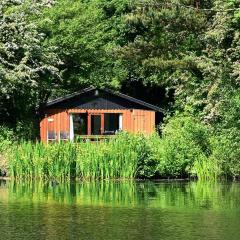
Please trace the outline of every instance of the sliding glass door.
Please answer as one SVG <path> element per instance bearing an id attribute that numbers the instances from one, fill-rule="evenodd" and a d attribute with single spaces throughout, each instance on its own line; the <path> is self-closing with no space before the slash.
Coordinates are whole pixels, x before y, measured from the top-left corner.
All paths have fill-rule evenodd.
<path id="1" fill-rule="evenodd" d="M 101 135 L 103 130 L 102 127 L 102 116 L 101 114 L 97 115 L 99 114 L 93 114 L 95 115 L 91 115 L 91 135 Z"/>
<path id="2" fill-rule="evenodd" d="M 74 140 L 77 136 L 86 135 L 113 135 L 120 130 L 122 130 L 123 124 L 122 118 L 122 114 L 116 113 L 73 113 L 71 114 L 70 115 L 70 140 Z"/>

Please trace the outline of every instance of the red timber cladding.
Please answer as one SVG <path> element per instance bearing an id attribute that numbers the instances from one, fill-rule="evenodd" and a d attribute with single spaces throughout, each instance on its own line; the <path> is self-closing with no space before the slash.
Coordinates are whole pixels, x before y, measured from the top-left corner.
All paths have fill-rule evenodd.
<path id="1" fill-rule="evenodd" d="M 155 128 L 155 113 L 154 111 L 138 110 L 133 110 L 133 128 L 132 128 L 134 133 L 141 133 L 150 134 L 154 132 Z"/>
<path id="2" fill-rule="evenodd" d="M 66 109 L 64 110 L 52 109 L 47 111 L 44 119 L 40 123 L 40 133 L 42 142 L 47 142 L 47 132 L 49 128 L 57 133 L 59 138 L 60 131 L 64 131 L 69 132 L 69 113 L 90 113 L 95 114 L 100 113 L 98 114 L 107 113 L 119 113 L 123 114 L 123 130 L 132 133 L 137 133 L 142 132 L 140 133 L 150 134 L 154 132 L 155 126 L 155 111 L 142 110 L 134 109 L 135 110 L 107 109 L 109 110 L 103 109 L 98 109 L 100 110 L 92 109 L 87 110 L 83 109 Z"/>
<path id="3" fill-rule="evenodd" d="M 46 117 L 44 118 L 40 121 L 40 137 L 43 142 L 47 142 L 47 126 L 46 128 L 47 124 L 47 119 Z"/>
<path id="4" fill-rule="evenodd" d="M 40 133 L 41 139 L 43 142 L 47 142 L 47 135 L 48 129 L 57 133 L 57 139 L 59 139 L 59 137 L 60 131 L 64 131 L 69 132 L 69 121 L 68 112 L 65 110 L 58 110 L 54 109 L 52 110 L 48 110 L 45 115 L 45 117 L 40 123 Z"/>

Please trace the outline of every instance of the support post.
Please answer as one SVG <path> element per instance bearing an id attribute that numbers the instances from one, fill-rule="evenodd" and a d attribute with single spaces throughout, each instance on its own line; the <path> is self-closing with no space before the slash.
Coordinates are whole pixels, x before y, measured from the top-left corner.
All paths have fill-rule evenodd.
<path id="1" fill-rule="evenodd" d="M 119 114 L 119 129 L 120 131 L 123 130 L 123 114 Z"/>
<path id="2" fill-rule="evenodd" d="M 72 141 L 73 143 L 74 139 L 74 129 L 73 118 L 73 114 L 70 114 L 69 118 L 70 120 L 70 132 L 69 137 L 70 141 Z"/>

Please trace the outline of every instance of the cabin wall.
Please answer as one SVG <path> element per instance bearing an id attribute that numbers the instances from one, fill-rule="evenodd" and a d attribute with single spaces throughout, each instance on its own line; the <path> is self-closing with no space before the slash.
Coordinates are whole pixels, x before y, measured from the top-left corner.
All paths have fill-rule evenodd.
<path id="1" fill-rule="evenodd" d="M 138 110 L 133 110 L 132 115 L 132 124 L 130 128 L 130 131 L 134 133 L 139 133 L 150 134 L 154 132 L 155 128 L 155 113 L 154 111 Z"/>
<path id="2" fill-rule="evenodd" d="M 57 138 L 58 140 L 60 136 L 59 136 L 61 131 L 64 131 L 69 133 L 69 116 L 67 111 L 59 110 L 51 110 L 46 112 L 45 117 L 40 123 L 40 133 L 41 139 L 43 142 L 47 142 L 47 134 L 48 130 L 51 130 L 56 132 L 57 134 Z"/>
<path id="3" fill-rule="evenodd" d="M 47 142 L 47 134 L 48 130 L 56 131 L 57 135 L 57 139 L 59 139 L 59 135 L 61 131 L 65 131 L 69 133 L 70 129 L 69 114 L 74 113 L 87 113 L 85 112 L 94 113 L 121 113 L 123 116 L 123 130 L 132 133 L 139 133 L 150 134 L 154 132 L 155 126 L 155 111 L 144 110 L 132 109 L 134 110 L 116 109 L 91 109 L 87 110 L 83 109 L 69 109 L 65 110 L 59 109 L 49 109 L 46 113 L 45 117 L 40 123 L 40 133 L 42 142 Z"/>

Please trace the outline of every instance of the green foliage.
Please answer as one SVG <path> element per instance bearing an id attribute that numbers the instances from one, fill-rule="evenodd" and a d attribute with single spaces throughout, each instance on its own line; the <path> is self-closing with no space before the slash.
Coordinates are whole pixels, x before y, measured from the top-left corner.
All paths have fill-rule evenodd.
<path id="1" fill-rule="evenodd" d="M 88 179 L 131 178 L 136 177 L 137 171 L 137 164 L 138 156 L 135 150 L 136 142 L 136 137 L 125 134 L 123 134 L 112 140 L 104 142 L 98 142 L 94 143 L 81 141 L 75 144 L 70 142 L 66 143 L 52 144 L 45 145 L 41 143 L 32 144 L 31 142 L 24 142 L 17 145 L 12 149 L 12 153 L 9 160 L 10 175 L 15 177 L 36 178 L 44 178 L 67 179 L 71 178 L 71 172 L 75 170 L 75 175 L 80 178 Z"/>
<path id="2" fill-rule="evenodd" d="M 142 135 L 131 135 L 126 133 L 122 133 L 110 140 L 96 142 L 84 141 L 80 140 L 76 143 L 64 142 L 57 144 L 51 144 L 45 145 L 41 143 L 32 144 L 31 142 L 23 142 L 14 145 L 11 149 L 11 153 L 8 157 L 8 165 L 10 170 L 9 175 L 22 178 L 40 178 L 63 179 L 68 179 L 72 176 L 85 179 L 100 179 L 123 178 L 151 178 L 158 174 L 158 151 L 161 146 L 159 136 L 155 135 L 147 137 Z"/>
<path id="3" fill-rule="evenodd" d="M 142 26 L 142 30 L 134 40 L 126 46 L 122 47 L 121 51 L 126 62 L 132 67 L 133 71 L 142 81 L 149 81 L 158 85 L 162 85 L 175 90 L 175 103 L 172 110 L 176 110 L 176 114 L 169 115 L 170 120 L 165 125 L 163 132 L 163 142 L 164 146 L 161 153 L 163 161 L 161 161 L 160 172 L 165 173 L 166 169 L 171 176 L 180 176 L 188 173 L 197 174 L 199 178 L 215 178 L 220 175 L 225 174 L 229 176 L 235 176 L 239 170 L 238 164 L 239 160 L 238 151 L 240 144 L 238 136 L 240 132 L 239 119 L 240 96 L 239 87 L 239 59 L 240 55 L 239 48 L 239 1 L 222 1 L 214 0 L 207 2 L 201 2 L 201 6 L 198 11 L 187 1 L 153 1 L 149 0 L 137 8 L 136 12 L 128 14 L 128 21 L 131 26 Z M 211 8 L 210 11 L 200 11 L 201 7 Z M 176 7 L 179 3 L 188 7 Z M 178 116 L 178 112 L 182 113 L 185 117 Z"/>
<path id="4" fill-rule="evenodd" d="M 4 146 L 4 142 L 11 143 L 14 139 L 14 134 L 12 130 L 4 126 L 0 126 L 0 144 L 1 144 L 0 146 Z M 0 149 L 2 149 L 1 147 Z"/>
<path id="5" fill-rule="evenodd" d="M 213 158 L 207 158 L 203 155 L 199 155 L 195 160 L 193 167 L 192 173 L 193 173 L 197 176 L 198 180 L 202 180 L 207 181 L 205 180 L 216 181 L 222 173 L 221 165 L 218 164 L 220 163 Z"/>
<path id="6" fill-rule="evenodd" d="M 118 178 L 132 178 L 136 176 L 136 172 L 137 166 L 138 156 L 135 150 L 135 137 L 125 134 L 121 134 L 116 138 L 110 141 L 93 143 L 89 142 L 82 142 L 78 145 L 80 152 L 76 154 L 76 169 L 78 177 L 94 179 L 99 178 L 103 179 Z"/>
<path id="7" fill-rule="evenodd" d="M 125 87 L 138 81 L 152 88 L 165 87 L 167 93 L 174 89 L 174 101 L 166 118 L 161 138 L 154 135 L 148 138 L 141 136 L 125 136 L 114 141 L 99 144 L 81 143 L 84 147 L 80 150 L 72 145 L 46 146 L 21 143 L 13 152 L 22 152 L 24 157 L 28 149 L 34 155 L 26 155 L 30 159 L 42 150 L 50 153 L 49 158 L 50 164 L 45 160 L 45 165 L 40 167 L 41 174 L 52 176 L 59 171 L 58 176 L 69 175 L 67 159 L 77 158 L 80 153 L 85 154 L 86 162 L 78 160 L 78 175 L 104 177 L 152 177 L 156 176 L 171 177 L 197 176 L 202 179 L 215 179 L 220 176 L 238 177 L 240 173 L 239 159 L 240 139 L 240 93 L 239 89 L 240 71 L 240 36 L 239 31 L 240 27 L 239 0 L 208 0 L 200 1 L 200 6 L 196 9 L 196 1 L 180 0 L 163 1 L 159 0 L 134 1 L 124 0 L 88 0 L 72 1 L 68 0 L 50 1 L 35 1 L 33 5 L 30 0 L 16 1 L 2 0 L 0 9 L 0 123 L 14 128 L 14 134 L 1 128 L 0 141 L 1 149 L 7 149 L 11 138 L 33 139 L 36 135 L 34 125 L 39 122 L 37 117 L 33 120 L 33 116 L 39 116 L 47 100 L 52 97 L 74 91 L 90 85 L 115 88 Z M 125 169 L 123 173 L 124 166 L 116 166 L 118 173 L 107 167 L 103 167 L 104 158 L 112 165 L 114 157 L 119 164 L 128 161 L 129 169 Z M 27 172 L 27 176 L 33 174 L 28 161 L 18 156 L 26 165 L 21 172 Z M 159 100 L 158 104 L 164 101 L 157 91 L 153 98 Z M 59 160 L 64 172 L 55 169 Z M 136 95 L 142 91 L 136 87 L 133 94 Z M 62 74 L 62 81 L 59 81 L 59 67 Z M 89 149 L 91 154 L 87 155 L 84 149 Z M 66 149 L 65 156 L 60 148 Z M 126 152 L 126 159 L 120 152 Z M 39 159 L 45 159 L 41 154 Z M 204 12 L 202 8 L 209 8 Z M 127 145 L 120 141 L 126 141 Z"/>
<path id="8" fill-rule="evenodd" d="M 214 160 L 218 162 L 222 169 L 222 173 L 228 176 L 231 176 L 235 178 L 240 176 L 240 138 L 239 131 L 236 129 L 229 129 L 221 132 L 217 137 L 211 138 L 211 143 L 213 151 L 212 155 L 213 159 Z"/>
<path id="9" fill-rule="evenodd" d="M 0 176 L 7 172 L 8 170 L 8 166 L 6 158 L 8 157 L 9 149 L 10 149 L 12 144 L 14 143 L 14 138 L 15 140 L 14 134 L 12 130 L 4 126 L 0 126 Z"/>
<path id="10" fill-rule="evenodd" d="M 138 159 L 137 173 L 136 175 L 141 178 L 149 178 L 156 177 L 158 174 L 158 166 L 159 162 L 158 155 L 159 150 L 161 147 L 161 140 L 157 134 L 154 134 L 146 138 L 144 135 L 139 135 L 138 137 L 134 137 L 136 138 L 134 150 L 137 153 Z"/>
<path id="11" fill-rule="evenodd" d="M 202 46 L 201 40 L 198 36 L 204 31 L 207 20 L 205 14 L 200 11 L 196 12 L 194 8 L 181 8 L 177 7 L 178 3 L 186 4 L 186 1 L 179 0 L 175 1 L 157 1 L 147 0 L 142 4 L 137 1 L 134 1 L 135 10 L 126 15 L 127 25 L 133 32 L 131 40 L 119 49 L 126 63 L 130 68 L 132 78 L 138 79 L 148 83 L 167 86 L 171 88 L 175 88 L 177 79 L 182 76 L 186 70 L 193 72 L 196 64 L 191 60 L 191 52 L 199 54 L 201 50 Z"/>
<path id="12" fill-rule="evenodd" d="M 161 160 L 159 165 L 160 175 L 164 175 L 174 177 L 184 177 L 188 174 L 193 173 L 192 170 L 195 162 L 201 159 L 206 159 L 209 154 L 210 150 L 209 148 L 208 129 L 203 125 L 196 119 L 192 117 L 180 116 L 175 116 L 173 119 L 172 117 L 163 129 L 162 144 L 162 148 L 159 154 Z"/>
<path id="13" fill-rule="evenodd" d="M 125 133 L 120 134 L 112 139 L 104 141 L 95 142 L 79 140 L 77 143 L 63 142 L 56 144 L 50 144 L 46 145 L 41 143 L 22 142 L 11 147 L 11 154 L 8 154 L 7 163 L 10 170 L 9 175 L 19 178 L 34 178 L 69 179 L 72 177 L 76 177 L 84 179 L 141 178 L 149 178 L 158 177 L 165 178 L 196 177 L 201 180 L 215 180 L 221 177 L 236 177 L 240 176 L 239 157 L 239 149 L 240 144 L 239 137 L 229 132 L 216 137 L 208 126 L 204 125 L 195 118 L 180 115 L 171 119 L 165 127 L 161 139 L 156 133 L 150 136 L 136 135 L 132 135 Z"/>
<path id="14" fill-rule="evenodd" d="M 36 110 L 44 104 L 47 100 L 52 87 L 59 80 L 59 73 L 57 67 L 59 59 L 53 48 L 42 45 L 45 35 L 38 31 L 37 24 L 29 19 L 32 14 L 40 16 L 41 9 L 45 7 L 44 0 L 31 5 L 27 0 L 19 1 L 15 0 L 11 1 L 1 1 L 0 12 L 0 85 L 0 124 L 4 123 L 8 125 L 15 127 L 18 121 L 24 121 L 36 114 Z"/>
<path id="15" fill-rule="evenodd" d="M 231 177 L 235 178 L 240 176 L 239 159 L 240 139 L 238 129 L 232 129 L 217 131 L 213 128 L 200 122 L 195 116 L 195 118 L 181 115 L 177 115 L 171 118 L 163 129 L 163 135 L 161 141 L 161 148 L 158 149 L 159 159 L 159 172 L 160 176 L 180 177 L 188 175 L 203 180 L 213 180 L 222 177 Z"/>
<path id="16" fill-rule="evenodd" d="M 60 0 L 54 7 L 49 9 L 44 12 L 44 18 L 39 23 L 41 28 L 48 36 L 45 42 L 45 46 L 58 46 L 59 55 L 65 64 L 61 67 L 65 69 L 63 75 L 64 80 L 63 87 L 73 90 L 92 85 L 100 87 L 106 87 L 119 88 L 121 80 L 126 78 L 127 73 L 121 65 L 121 60 L 113 53 L 113 49 L 121 42 L 121 36 L 124 23 L 121 15 L 127 11 L 128 4 L 129 0 L 123 0 L 119 1 L 113 0 L 100 0 L 80 1 Z"/>

